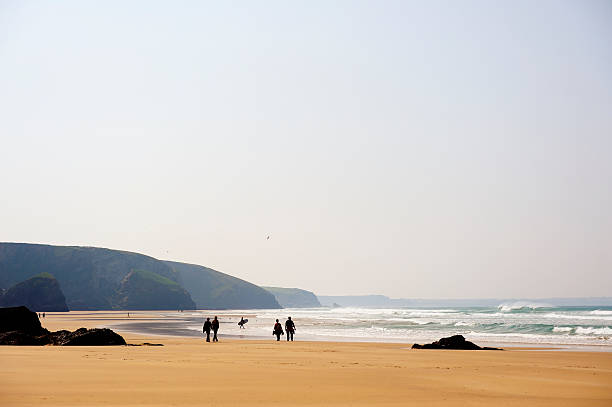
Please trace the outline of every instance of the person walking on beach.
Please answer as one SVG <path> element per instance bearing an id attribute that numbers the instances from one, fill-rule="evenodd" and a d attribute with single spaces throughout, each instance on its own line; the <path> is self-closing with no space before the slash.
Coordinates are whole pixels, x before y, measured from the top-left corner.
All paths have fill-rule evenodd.
<path id="1" fill-rule="evenodd" d="M 277 318 L 273 330 L 273 335 L 276 335 L 277 339 L 277 341 L 280 341 L 280 336 L 284 334 L 282 327 L 282 326 Z"/>
<path id="2" fill-rule="evenodd" d="M 213 336 L 213 342 L 218 342 L 217 333 L 217 332 L 219 329 L 219 322 L 217 316 L 215 316 L 213 320 L 211 326 L 212 324 Z"/>
<path id="3" fill-rule="evenodd" d="M 294 323 L 291 318 L 292 317 L 288 317 L 287 321 L 285 323 L 285 330 L 287 334 L 288 335 L 286 337 L 288 342 L 290 340 L 293 341 L 294 331 L 295 333 L 295 327 Z"/>
<path id="4" fill-rule="evenodd" d="M 206 318 L 206 320 L 204 323 L 203 328 L 203 332 L 206 333 L 206 342 L 210 342 L 210 333 L 212 324 L 210 320 L 210 318 Z"/>

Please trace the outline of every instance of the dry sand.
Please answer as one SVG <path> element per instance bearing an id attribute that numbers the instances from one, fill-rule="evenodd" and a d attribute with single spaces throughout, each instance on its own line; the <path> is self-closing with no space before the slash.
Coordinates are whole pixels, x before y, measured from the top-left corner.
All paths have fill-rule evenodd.
<path id="1" fill-rule="evenodd" d="M 139 405 L 160 406 L 255 406 L 276 405 L 367 406 L 382 405 L 417 406 L 612 406 L 612 353 L 541 351 L 455 351 L 411 350 L 404 344 L 261 341 L 223 339 L 215 344 L 189 338 L 153 337 L 125 334 L 128 343 L 161 342 L 164 347 L 18 347 L 0 346 L 0 406 L 95 406 L 102 405 L 125 406 Z M 96 327 L 104 317 L 92 318 L 90 313 L 72 313 L 67 317 L 46 317 L 42 324 L 53 331 L 62 328 Z"/>

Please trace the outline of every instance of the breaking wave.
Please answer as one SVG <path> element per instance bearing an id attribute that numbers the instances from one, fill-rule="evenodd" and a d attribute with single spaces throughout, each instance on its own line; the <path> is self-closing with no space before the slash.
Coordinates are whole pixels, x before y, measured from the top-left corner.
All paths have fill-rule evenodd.
<path id="1" fill-rule="evenodd" d="M 512 312 L 523 312 L 527 311 L 527 312 L 542 308 L 551 308 L 552 306 L 548 304 L 528 302 L 522 301 L 516 301 L 518 302 L 500 304 L 498 307 L 498 310 L 505 313 Z"/>

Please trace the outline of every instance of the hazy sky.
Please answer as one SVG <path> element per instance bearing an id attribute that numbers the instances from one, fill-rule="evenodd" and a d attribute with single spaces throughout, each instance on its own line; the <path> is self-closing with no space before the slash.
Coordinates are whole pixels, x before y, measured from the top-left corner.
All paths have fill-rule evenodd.
<path id="1" fill-rule="evenodd" d="M 156 257 L 206 265 L 258 284 L 305 288 L 320 294 L 384 294 L 396 297 L 523 297 L 612 295 L 612 1 L 318 1 L 294 2 L 0 1 L 0 241 L 98 246 L 135 251 Z"/>

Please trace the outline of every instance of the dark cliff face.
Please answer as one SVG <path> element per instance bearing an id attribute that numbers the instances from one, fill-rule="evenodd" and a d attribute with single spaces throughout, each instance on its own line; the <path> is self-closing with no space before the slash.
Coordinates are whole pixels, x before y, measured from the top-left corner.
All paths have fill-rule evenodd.
<path id="1" fill-rule="evenodd" d="M 189 292 L 196 303 L 198 309 L 277 309 L 281 308 L 274 296 L 262 288 L 248 282 L 203 266 L 167 261 L 166 263 L 172 267 L 178 274 L 180 282 Z"/>
<path id="2" fill-rule="evenodd" d="M 179 309 L 195 309 L 196 305 L 191 298 L 188 292 L 176 282 L 167 278 L 151 272 L 142 270 L 136 270 L 129 273 L 124 279 L 118 292 L 115 300 L 115 304 L 122 309 L 144 309 L 149 310 L 156 309 L 160 310 Z"/>
<path id="3" fill-rule="evenodd" d="M 15 285 L 7 290 L 0 298 L 0 306 L 5 307 L 12 307 L 25 306 L 36 312 L 63 312 L 68 311 L 64 295 L 57 280 L 53 276 L 48 273 L 42 273 Z"/>

